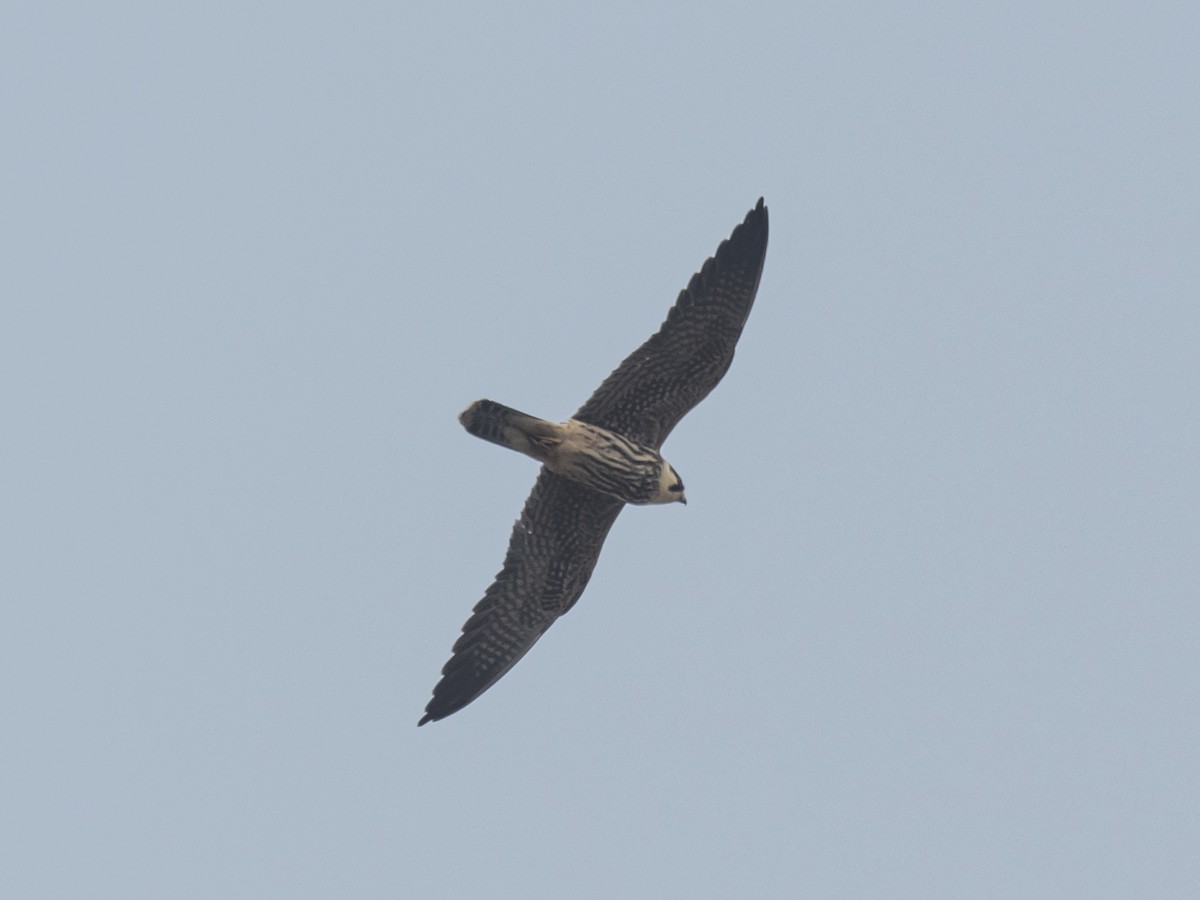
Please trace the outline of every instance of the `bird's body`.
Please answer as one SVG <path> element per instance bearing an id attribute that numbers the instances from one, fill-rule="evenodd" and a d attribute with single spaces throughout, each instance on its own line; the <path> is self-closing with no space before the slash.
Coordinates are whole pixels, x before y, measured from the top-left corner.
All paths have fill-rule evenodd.
<path id="1" fill-rule="evenodd" d="M 687 285 L 658 331 L 624 361 L 569 420 L 560 423 L 540 419 L 488 400 L 476 401 L 459 418 L 471 434 L 531 456 L 544 465 L 512 533 L 504 565 L 464 626 L 419 725 L 448 716 L 474 700 L 508 671 L 556 620 L 575 603 L 586 587 L 609 529 L 625 504 L 686 503 L 679 475 L 660 455 L 660 447 L 679 420 L 714 388 L 729 368 L 736 344 L 754 300 L 763 267 L 768 235 L 767 211 L 762 199 Z"/>
<path id="2" fill-rule="evenodd" d="M 686 502 L 683 485 L 676 472 L 658 451 L 635 442 L 613 431 L 575 419 L 562 423 L 549 422 L 512 409 L 490 400 L 478 400 L 460 415 L 460 421 L 469 433 L 527 455 L 543 463 L 547 469 L 580 484 L 628 503 L 643 504 Z"/>

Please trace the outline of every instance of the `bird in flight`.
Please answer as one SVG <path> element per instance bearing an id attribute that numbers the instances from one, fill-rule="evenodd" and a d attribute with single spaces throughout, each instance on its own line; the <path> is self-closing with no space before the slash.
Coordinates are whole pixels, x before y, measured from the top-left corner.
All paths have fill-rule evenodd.
<path id="1" fill-rule="evenodd" d="M 542 420 L 489 400 L 478 400 L 459 416 L 469 433 L 533 457 L 544 465 L 511 535 L 503 567 L 465 624 L 419 725 L 445 718 L 470 703 L 498 681 L 581 596 L 594 569 L 607 533 L 625 504 L 686 503 L 681 477 L 658 451 L 682 417 L 708 395 L 728 370 L 760 282 L 768 238 L 768 212 L 761 199 L 681 292 L 661 328 L 617 367 L 573 417 L 563 424 Z"/>

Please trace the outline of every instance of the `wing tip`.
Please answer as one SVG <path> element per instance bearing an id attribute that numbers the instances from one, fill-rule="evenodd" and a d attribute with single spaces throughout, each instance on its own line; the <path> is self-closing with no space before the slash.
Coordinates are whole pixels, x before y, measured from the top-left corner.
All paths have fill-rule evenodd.
<path id="1" fill-rule="evenodd" d="M 450 700 L 438 696 L 439 692 L 435 689 L 434 696 L 427 705 L 423 714 L 416 726 L 420 727 L 430 722 L 439 721 L 451 715 L 470 703 L 474 696 L 470 697 L 464 701 Z"/>
<path id="2" fill-rule="evenodd" d="M 757 224 L 756 220 L 761 221 L 764 232 L 766 231 L 768 223 L 769 215 L 768 207 L 765 205 L 764 198 L 760 196 L 754 208 L 748 212 L 743 222 L 743 226 L 749 228 Z"/>
<path id="3" fill-rule="evenodd" d="M 463 693 L 462 689 L 454 690 L 459 686 L 454 684 L 444 676 L 435 687 L 431 700 L 426 705 L 424 713 L 416 725 L 420 727 L 430 722 L 441 720 L 460 710 L 471 702 L 486 689 Z M 450 668 L 450 663 L 455 662 L 453 656 L 445 668 Z"/>
<path id="4" fill-rule="evenodd" d="M 747 264 L 755 268 L 754 294 L 764 265 L 769 233 L 769 217 L 764 198 L 760 196 L 755 207 L 748 212 L 743 221 L 736 226 L 728 237 L 721 241 L 717 249 L 695 274 L 680 296 L 681 301 L 687 294 L 698 292 L 708 278 L 712 278 L 727 265 Z"/>

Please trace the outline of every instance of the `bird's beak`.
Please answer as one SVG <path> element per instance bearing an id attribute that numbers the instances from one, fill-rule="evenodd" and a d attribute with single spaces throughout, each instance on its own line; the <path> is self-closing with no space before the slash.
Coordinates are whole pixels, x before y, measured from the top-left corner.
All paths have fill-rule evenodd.
<path id="1" fill-rule="evenodd" d="M 680 497 L 679 503 L 680 502 L 685 506 L 687 505 L 687 501 L 685 497 Z"/>

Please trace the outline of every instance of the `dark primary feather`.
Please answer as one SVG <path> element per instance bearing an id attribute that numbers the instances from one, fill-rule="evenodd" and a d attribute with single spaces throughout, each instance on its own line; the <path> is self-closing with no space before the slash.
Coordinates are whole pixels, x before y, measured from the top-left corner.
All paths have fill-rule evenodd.
<path id="1" fill-rule="evenodd" d="M 732 363 L 734 349 L 753 304 L 763 267 L 768 238 L 768 211 L 761 199 L 682 291 L 659 331 L 620 364 L 573 417 L 611 430 L 658 449 L 681 418 L 715 387 Z"/>
<path id="2" fill-rule="evenodd" d="M 512 532 L 504 566 L 464 626 L 420 724 L 449 716 L 479 696 L 511 668 L 552 624 L 576 602 L 586 586 L 608 532 L 624 504 L 619 500 L 597 493 L 543 468 Z"/>

